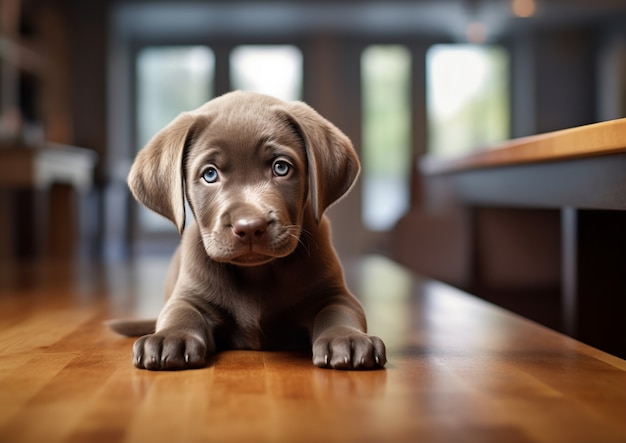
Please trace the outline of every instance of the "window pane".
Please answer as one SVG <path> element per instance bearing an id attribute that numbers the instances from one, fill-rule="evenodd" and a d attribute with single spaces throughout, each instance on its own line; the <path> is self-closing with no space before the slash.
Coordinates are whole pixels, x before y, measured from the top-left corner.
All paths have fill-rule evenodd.
<path id="1" fill-rule="evenodd" d="M 213 96 L 214 64 L 214 54 L 209 48 L 202 46 L 178 46 L 174 47 L 147 47 L 138 54 L 136 62 L 137 74 L 137 146 L 142 147 L 181 112 L 197 108 Z M 169 231 L 175 229 L 171 222 L 142 207 L 139 211 L 139 222 L 142 229 L 149 231 Z"/>
<path id="2" fill-rule="evenodd" d="M 296 100 L 301 99 L 302 81 L 302 53 L 297 47 L 289 45 L 271 45 L 267 46 L 247 45 L 235 48 L 230 55 L 231 81 L 233 89 L 252 91 L 267 94 L 283 100 Z"/>
<path id="3" fill-rule="evenodd" d="M 436 154 L 448 156 L 465 154 L 483 147 L 509 138 L 510 124 L 508 85 L 508 55 L 503 48 L 492 46 L 460 45 L 435 45 L 427 53 L 427 95 L 429 138 L 429 151 Z"/>
<path id="4" fill-rule="evenodd" d="M 390 45 L 368 47 L 362 55 L 363 147 L 362 159 L 363 167 L 362 183 L 363 187 L 363 220 L 368 229 L 379 231 L 390 229 L 409 206 L 409 178 L 411 167 L 411 107 L 410 103 L 411 91 L 411 54 L 404 46 Z"/>

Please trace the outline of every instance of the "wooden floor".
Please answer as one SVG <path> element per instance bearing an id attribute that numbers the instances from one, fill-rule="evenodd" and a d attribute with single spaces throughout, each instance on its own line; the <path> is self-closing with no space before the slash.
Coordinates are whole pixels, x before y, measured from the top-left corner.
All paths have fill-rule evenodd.
<path id="1" fill-rule="evenodd" d="M 389 353 L 388 369 L 368 372 L 340 372 L 312 367 L 308 355 L 295 353 L 227 352 L 220 355 L 212 367 L 194 371 L 159 373 L 137 370 L 130 365 L 132 340 L 114 335 L 101 324 L 104 319 L 125 314 L 155 315 L 159 310 L 166 262 L 150 261 L 105 267 L 51 265 L 47 266 L 0 268 L 0 443 L 106 442 L 175 443 L 198 442 L 447 442 L 532 442 L 601 443 L 626 442 L 626 362 L 579 343 L 437 282 L 417 278 L 382 258 L 371 257 L 347 266 L 351 288 L 362 298 L 370 320 L 370 331 L 386 340 Z"/>

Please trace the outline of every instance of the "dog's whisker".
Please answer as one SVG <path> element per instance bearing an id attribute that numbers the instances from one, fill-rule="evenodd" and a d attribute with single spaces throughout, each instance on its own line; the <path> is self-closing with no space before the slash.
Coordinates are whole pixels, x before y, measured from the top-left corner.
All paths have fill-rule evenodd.
<path id="1" fill-rule="evenodd" d="M 296 239 L 299 245 L 303 247 L 307 253 L 307 256 L 311 257 L 311 254 L 308 243 L 303 240 L 305 239 L 312 240 L 312 236 L 310 232 L 297 225 L 287 225 L 286 228 L 288 233 L 291 237 Z M 295 232 L 290 232 L 293 230 Z"/>

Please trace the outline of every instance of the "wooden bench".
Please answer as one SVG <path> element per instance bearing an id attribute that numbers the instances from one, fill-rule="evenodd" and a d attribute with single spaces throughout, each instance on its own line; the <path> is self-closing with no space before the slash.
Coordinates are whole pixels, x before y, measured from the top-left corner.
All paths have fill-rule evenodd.
<path id="1" fill-rule="evenodd" d="M 0 442 L 142 443 L 215 441 L 272 443 L 327 442 L 402 442 L 623 443 L 626 439 L 626 362 L 553 331 L 440 282 L 420 277 L 388 260 L 374 256 L 346 264 L 347 280 L 368 313 L 370 331 L 386 340 L 389 361 L 386 370 L 363 372 L 333 371 L 313 367 L 307 353 L 238 351 L 219 354 L 213 366 L 199 370 L 176 372 L 149 372 L 131 367 L 132 339 L 117 336 L 102 325 L 102 321 L 115 315 L 154 315 L 161 305 L 160 294 L 167 261 L 143 261 L 104 266 L 50 264 L 46 266 L 0 268 Z"/>
<path id="2" fill-rule="evenodd" d="M 401 260 L 419 271 L 428 271 L 428 256 L 432 253 L 442 264 L 434 271 L 434 275 L 512 308 L 519 306 L 520 311 L 568 334 L 621 356 L 626 357 L 626 118 L 513 140 L 462 158 L 425 157 L 419 165 L 424 180 L 424 205 L 400 224 L 395 249 Z M 422 228 L 421 238 L 430 236 L 426 251 L 419 252 L 419 239 L 410 242 L 407 237 Z M 442 218 L 440 233 L 427 220 Z M 549 309 L 558 311 L 557 318 L 550 318 Z M 536 301 L 525 307 L 521 305 L 534 297 Z M 409 250 L 418 251 L 416 257 L 411 257 Z"/>

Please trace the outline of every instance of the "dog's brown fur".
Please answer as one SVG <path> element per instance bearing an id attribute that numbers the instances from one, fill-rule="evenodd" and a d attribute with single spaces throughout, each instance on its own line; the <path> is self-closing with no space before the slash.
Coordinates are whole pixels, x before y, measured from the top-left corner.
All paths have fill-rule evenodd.
<path id="1" fill-rule="evenodd" d="M 215 352 L 221 349 L 291 349 L 305 344 L 313 353 L 315 366 L 342 369 L 369 369 L 385 366 L 385 346 L 379 338 L 367 335 L 365 315 L 360 304 L 345 286 L 341 265 L 330 241 L 329 224 L 323 212 L 351 188 L 359 172 L 358 158 L 349 140 L 342 132 L 304 103 L 282 101 L 254 93 L 234 92 L 212 100 L 196 110 L 182 114 L 163 130 L 138 154 L 129 176 L 128 183 L 136 199 L 151 209 L 173 221 L 183 235 L 181 243 L 172 260 L 165 290 L 167 301 L 156 322 L 113 321 L 109 325 L 118 332 L 129 335 L 149 334 L 138 339 L 134 346 L 134 363 L 136 367 L 157 370 L 196 368 L 208 365 Z M 185 228 L 185 198 L 189 203 L 196 221 Z"/>

